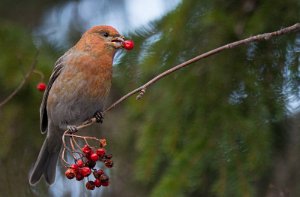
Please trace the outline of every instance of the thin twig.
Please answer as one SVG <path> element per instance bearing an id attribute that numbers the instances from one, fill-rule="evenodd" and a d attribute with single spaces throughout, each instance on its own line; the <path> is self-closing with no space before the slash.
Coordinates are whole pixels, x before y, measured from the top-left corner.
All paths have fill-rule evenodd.
<path id="1" fill-rule="evenodd" d="M 66 130 L 63 135 L 62 137 L 62 141 L 64 149 L 65 151 L 65 148 L 68 152 L 72 153 L 74 151 L 70 149 L 67 145 L 65 140 L 65 136 L 67 135 L 69 131 L 67 130 Z"/>
<path id="2" fill-rule="evenodd" d="M 69 139 L 72 150 L 75 151 L 75 148 L 73 142 L 73 137 L 70 137 Z"/>
<path id="3" fill-rule="evenodd" d="M 268 33 L 261 34 L 254 36 L 249 37 L 245 39 L 230 43 L 217 48 L 207 52 L 199 55 L 187 61 L 173 67 L 165 71 L 153 78 L 143 85 L 133 90 L 122 97 L 107 108 L 103 111 L 103 115 L 104 114 L 112 109 L 119 104 L 133 95 L 137 93 L 139 93 L 137 99 L 141 98 L 145 92 L 147 88 L 155 83 L 164 77 L 171 74 L 172 73 L 189 65 L 200 60 L 221 52 L 225 50 L 226 49 L 230 49 L 253 42 L 258 41 L 268 40 L 272 38 L 293 32 L 300 31 L 300 23 L 297 23 L 293 25 L 285 28 L 283 28 L 280 30 Z M 96 122 L 96 118 L 92 118 L 87 121 L 78 126 L 77 125 L 77 130 L 87 127 L 91 125 Z"/>
<path id="4" fill-rule="evenodd" d="M 79 150 L 81 148 L 73 136 L 72 138 L 73 142 L 76 146 Z"/>
<path id="5" fill-rule="evenodd" d="M 1 102 L 0 103 L 0 108 L 2 107 L 14 97 L 21 89 L 25 84 L 33 72 L 37 63 L 37 59 L 39 52 L 38 50 L 37 52 L 32 63 L 30 68 L 26 75 L 25 75 L 23 79 L 17 88 L 7 97 Z"/>
<path id="6" fill-rule="evenodd" d="M 65 167 L 69 167 L 65 164 L 69 164 L 68 163 L 65 159 L 65 150 L 67 149 L 63 148 L 61 155 L 61 162 L 64 166 Z"/>
<path id="7" fill-rule="evenodd" d="M 74 134 L 66 133 L 65 136 L 69 136 L 83 139 L 99 141 L 99 139 L 95 137 L 87 136 L 76 135 Z"/>

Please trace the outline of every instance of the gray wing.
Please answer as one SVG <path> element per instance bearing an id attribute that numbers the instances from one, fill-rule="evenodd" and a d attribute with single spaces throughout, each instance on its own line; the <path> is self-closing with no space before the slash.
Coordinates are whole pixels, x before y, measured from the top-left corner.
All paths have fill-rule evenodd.
<path id="1" fill-rule="evenodd" d="M 60 74 L 64 66 L 63 61 L 64 58 L 66 54 L 65 54 L 56 61 L 55 66 L 51 75 L 46 89 L 43 96 L 42 102 L 40 108 L 40 126 L 41 132 L 42 134 L 46 133 L 48 125 L 47 105 L 47 101 L 50 90 L 54 82 Z"/>

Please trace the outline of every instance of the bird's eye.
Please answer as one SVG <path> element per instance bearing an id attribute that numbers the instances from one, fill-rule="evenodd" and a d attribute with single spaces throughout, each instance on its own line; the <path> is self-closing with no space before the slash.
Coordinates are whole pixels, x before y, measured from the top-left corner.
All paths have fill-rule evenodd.
<path id="1" fill-rule="evenodd" d="M 107 32 L 103 32 L 101 33 L 104 37 L 108 37 L 109 35 L 109 33 Z"/>

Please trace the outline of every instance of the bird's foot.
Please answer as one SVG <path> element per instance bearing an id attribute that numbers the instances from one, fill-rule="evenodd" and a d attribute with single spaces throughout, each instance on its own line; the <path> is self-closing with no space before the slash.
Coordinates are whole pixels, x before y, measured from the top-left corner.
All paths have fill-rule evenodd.
<path id="1" fill-rule="evenodd" d="M 94 115 L 95 119 L 96 117 L 96 122 L 99 123 L 103 123 L 104 115 L 105 114 L 101 111 L 97 111 Z"/>
<path id="2" fill-rule="evenodd" d="M 67 128 L 68 132 L 72 134 L 72 133 L 76 133 L 78 130 L 76 126 L 72 125 L 67 125 Z"/>

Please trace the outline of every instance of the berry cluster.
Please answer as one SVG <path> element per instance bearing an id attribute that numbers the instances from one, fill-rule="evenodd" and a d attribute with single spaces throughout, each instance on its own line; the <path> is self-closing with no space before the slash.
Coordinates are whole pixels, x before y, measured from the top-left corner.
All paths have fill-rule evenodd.
<path id="1" fill-rule="evenodd" d="M 106 143 L 100 143 L 100 147 L 96 149 L 86 144 L 81 149 L 81 157 L 75 160 L 75 163 L 68 166 L 67 170 L 65 172 L 65 176 L 69 179 L 74 179 L 74 178 L 78 181 L 82 181 L 86 176 L 88 180 L 86 184 L 86 188 L 89 190 L 94 190 L 96 186 L 97 187 L 104 186 L 108 186 L 109 184 L 109 178 L 104 172 L 102 169 L 97 169 L 95 168 L 97 160 L 98 161 L 103 162 L 106 167 L 109 168 L 113 167 L 112 155 L 110 154 L 106 154 L 106 151 L 104 147 Z M 92 182 L 90 174 L 93 174 L 94 179 Z"/>

